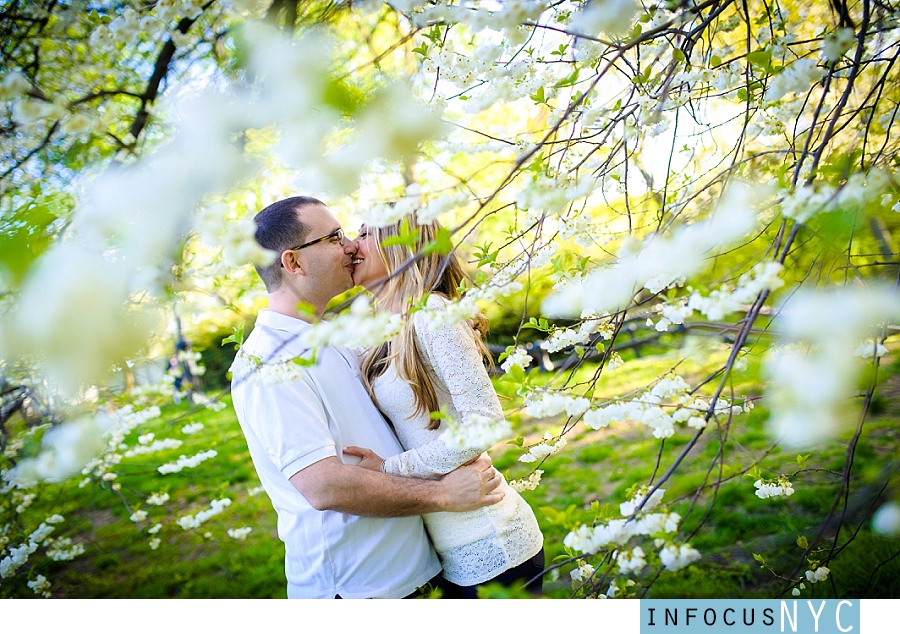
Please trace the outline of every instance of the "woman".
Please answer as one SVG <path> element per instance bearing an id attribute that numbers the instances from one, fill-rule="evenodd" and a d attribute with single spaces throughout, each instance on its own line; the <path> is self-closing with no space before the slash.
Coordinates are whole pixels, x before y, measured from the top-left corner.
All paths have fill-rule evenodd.
<path id="1" fill-rule="evenodd" d="M 400 336 L 379 347 L 365 352 L 362 361 L 362 378 L 374 401 L 390 420 L 406 452 L 383 460 L 367 448 L 349 447 L 344 452 L 362 458 L 361 466 L 398 476 L 436 478 L 479 456 L 487 447 L 468 450 L 449 449 L 439 438 L 445 425 L 429 413 L 443 410 L 459 421 L 475 413 L 498 421 L 504 414 L 484 366 L 487 349 L 481 337 L 487 322 L 480 314 L 475 320 L 435 329 L 429 328 L 420 312 L 412 312 Z M 445 598 L 477 598 L 477 586 L 488 583 L 512 584 L 539 578 L 527 588 L 539 595 L 544 564 L 543 538 L 530 505 L 503 481 L 504 498 L 500 503 L 466 513 L 433 513 L 423 517 L 444 569 Z M 438 225 L 418 225 L 412 216 L 404 220 L 419 236 L 415 251 L 402 245 L 382 246 L 385 239 L 399 235 L 402 222 L 386 228 L 362 228 L 358 237 L 353 280 L 375 294 L 379 309 L 404 314 L 428 294 L 427 308 L 439 310 L 447 301 L 460 296 L 459 286 L 465 277 L 457 256 L 432 253 L 412 258 L 437 236 Z"/>

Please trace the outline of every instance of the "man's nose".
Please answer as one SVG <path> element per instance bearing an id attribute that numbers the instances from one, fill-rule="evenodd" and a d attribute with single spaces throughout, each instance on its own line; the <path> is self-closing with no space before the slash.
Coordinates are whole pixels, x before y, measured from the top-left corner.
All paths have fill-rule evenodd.
<path id="1" fill-rule="evenodd" d="M 350 240 L 349 238 L 344 240 L 346 241 L 343 246 L 345 254 L 355 255 L 358 249 L 358 244 L 357 240 Z"/>

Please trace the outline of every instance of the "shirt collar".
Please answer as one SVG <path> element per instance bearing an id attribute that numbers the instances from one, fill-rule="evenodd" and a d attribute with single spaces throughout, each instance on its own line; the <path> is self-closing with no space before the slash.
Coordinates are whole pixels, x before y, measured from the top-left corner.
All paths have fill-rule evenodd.
<path id="1" fill-rule="evenodd" d="M 309 328 L 311 324 L 297 318 L 292 317 L 267 309 L 261 309 L 258 314 L 256 323 L 265 327 L 294 334 L 298 334 Z"/>

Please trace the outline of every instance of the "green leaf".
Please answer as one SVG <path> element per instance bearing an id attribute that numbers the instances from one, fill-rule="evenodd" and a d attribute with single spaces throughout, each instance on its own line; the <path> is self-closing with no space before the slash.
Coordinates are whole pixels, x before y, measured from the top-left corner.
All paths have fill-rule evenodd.
<path id="1" fill-rule="evenodd" d="M 574 345 L 574 350 L 579 359 L 583 359 L 585 353 L 585 349 L 583 346 L 577 345 L 575 347 Z"/>
<path id="2" fill-rule="evenodd" d="M 561 56 L 565 55 L 565 53 L 569 45 L 565 43 L 562 43 L 557 50 L 551 52 L 552 55 L 556 55 Z"/>
<path id="3" fill-rule="evenodd" d="M 233 328 L 233 334 L 223 339 L 220 346 L 224 346 L 229 343 L 234 343 L 236 351 L 242 346 L 244 339 L 244 324 L 242 323 Z"/>
<path id="4" fill-rule="evenodd" d="M 557 524 L 559 520 L 561 513 L 554 508 L 549 506 L 544 506 L 539 508 L 539 509 L 545 516 L 551 524 Z"/>
<path id="5" fill-rule="evenodd" d="M 302 314 L 310 316 L 315 316 L 317 312 L 317 308 L 312 304 L 304 301 L 300 301 L 296 306 L 296 309 Z"/>
<path id="6" fill-rule="evenodd" d="M 443 255 L 449 254 L 453 249 L 453 245 L 450 239 L 451 235 L 451 231 L 441 226 L 436 233 L 435 240 L 426 244 L 422 250 L 422 254 L 436 253 Z"/>
<path id="7" fill-rule="evenodd" d="M 710 59 L 710 67 L 717 67 L 721 65 L 722 61 L 721 57 L 717 55 L 713 55 Z"/>
<path id="8" fill-rule="evenodd" d="M 547 104 L 547 100 L 545 94 L 544 87 L 540 86 L 534 94 L 529 97 L 536 103 Z"/>
<path id="9" fill-rule="evenodd" d="M 28 202 L 13 212 L 10 216 L 0 219 L 0 269 L 5 269 L 10 274 L 13 284 L 18 285 L 23 279 L 29 268 L 51 243 L 52 237 L 51 224 L 57 220 L 57 216 L 48 203 Z"/>
<path id="10" fill-rule="evenodd" d="M 345 116 L 351 116 L 356 113 L 359 109 L 366 101 L 365 97 L 359 90 L 342 80 L 334 80 L 327 83 L 323 92 L 322 101 Z"/>
<path id="11" fill-rule="evenodd" d="M 419 236 L 417 231 L 411 228 L 407 219 L 403 219 L 398 235 L 389 237 L 383 240 L 382 246 L 396 246 L 394 245 L 404 246 L 412 250 L 415 249 Z"/>
<path id="12" fill-rule="evenodd" d="M 806 537 L 801 535 L 796 541 L 797 545 L 801 548 L 805 550 L 807 549 L 809 545 Z"/>
<path id="13" fill-rule="evenodd" d="M 429 32 L 425 34 L 425 37 L 429 39 L 434 46 L 439 46 L 443 38 L 443 33 L 439 25 L 435 25 Z"/>
<path id="14" fill-rule="evenodd" d="M 752 555 L 754 559 L 755 560 L 760 563 L 765 564 L 765 560 L 761 555 L 754 553 Z"/>
<path id="15" fill-rule="evenodd" d="M 751 65 L 767 71 L 770 70 L 771 58 L 771 51 L 764 49 L 760 49 L 747 54 L 747 60 Z"/>
<path id="16" fill-rule="evenodd" d="M 673 49 L 673 58 L 678 61 L 680 62 L 684 62 L 686 61 L 686 57 L 683 51 L 679 49 L 675 48 L 677 49 Z"/>
<path id="17" fill-rule="evenodd" d="M 301 367 L 309 367 L 315 365 L 317 361 L 317 355 L 314 350 L 314 352 L 307 356 L 299 356 L 292 359 L 291 361 L 297 365 Z"/>
<path id="18" fill-rule="evenodd" d="M 413 52 L 419 54 L 424 58 L 428 58 L 428 52 L 429 48 L 427 44 L 423 43 L 420 46 L 413 49 Z"/>
<path id="19" fill-rule="evenodd" d="M 507 441 L 507 444 L 514 445 L 519 447 L 523 447 L 524 445 L 524 437 L 520 436 L 513 440 Z"/>
<path id="20" fill-rule="evenodd" d="M 525 373 L 524 369 L 517 365 L 513 365 L 505 375 L 517 383 L 521 383 L 525 381 Z"/>
<path id="21" fill-rule="evenodd" d="M 557 88 L 565 87 L 573 85 L 577 82 L 579 74 L 579 70 L 577 67 L 572 73 L 565 78 L 553 85 Z"/>

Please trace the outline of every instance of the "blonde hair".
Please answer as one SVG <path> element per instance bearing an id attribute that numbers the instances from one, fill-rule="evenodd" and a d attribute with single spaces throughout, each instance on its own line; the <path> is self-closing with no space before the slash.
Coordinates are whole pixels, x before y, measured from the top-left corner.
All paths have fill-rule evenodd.
<path id="1" fill-rule="evenodd" d="M 438 294 L 449 300 L 458 299 L 462 294 L 461 285 L 467 279 L 460 262 L 454 251 L 445 256 L 435 252 L 423 253 L 424 247 L 435 240 L 441 227 L 436 223 L 418 224 L 412 214 L 394 225 L 368 228 L 388 276 L 375 291 L 383 308 L 399 310 L 407 317 L 410 306 L 420 302 L 427 293 Z M 367 351 L 364 355 L 361 366 L 362 380 L 373 401 L 377 404 L 373 383 L 394 361 L 397 375 L 410 386 L 414 395 L 416 409 L 415 414 L 428 414 L 440 409 L 434 386 L 434 379 L 428 371 L 416 339 L 415 326 L 411 320 L 407 319 L 401 333 L 390 341 Z M 488 320 L 479 313 L 470 323 L 478 349 L 488 361 L 492 361 L 483 339 L 488 327 Z M 404 245 L 383 246 L 384 239 L 399 236 L 404 222 L 417 236 L 414 249 Z M 440 426 L 440 420 L 430 420 L 425 429 L 435 430 Z"/>

